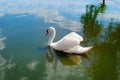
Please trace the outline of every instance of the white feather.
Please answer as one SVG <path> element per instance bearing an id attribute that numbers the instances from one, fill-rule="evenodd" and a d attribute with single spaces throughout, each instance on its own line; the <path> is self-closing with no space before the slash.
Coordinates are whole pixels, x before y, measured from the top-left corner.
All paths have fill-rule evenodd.
<path id="1" fill-rule="evenodd" d="M 83 41 L 82 35 L 81 37 L 79 34 L 78 34 L 74 32 L 72 32 L 68 34 L 58 41 L 53 43 L 54 37 L 55 39 L 56 32 L 55 28 L 51 27 L 49 27 L 48 30 L 49 31 L 52 33 L 50 38 L 48 42 L 48 45 L 53 47 L 54 49 L 69 53 L 76 53 L 81 54 L 86 52 L 90 50 L 92 47 L 82 47 L 79 45 L 81 41 Z"/>

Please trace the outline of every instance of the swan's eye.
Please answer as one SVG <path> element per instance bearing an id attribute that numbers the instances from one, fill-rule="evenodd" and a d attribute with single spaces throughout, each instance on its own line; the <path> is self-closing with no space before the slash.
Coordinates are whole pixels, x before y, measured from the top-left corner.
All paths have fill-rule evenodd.
<path id="1" fill-rule="evenodd" d="M 47 36 L 49 32 L 47 28 L 46 33 Z"/>

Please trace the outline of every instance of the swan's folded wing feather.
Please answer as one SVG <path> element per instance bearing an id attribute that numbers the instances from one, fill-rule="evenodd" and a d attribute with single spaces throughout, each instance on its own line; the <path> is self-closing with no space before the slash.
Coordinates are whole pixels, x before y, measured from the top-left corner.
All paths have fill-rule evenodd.
<path id="1" fill-rule="evenodd" d="M 78 34 L 74 32 L 72 32 L 68 34 L 65 36 L 69 36 L 77 39 L 80 41 L 83 41 L 83 37 Z"/>
<path id="2" fill-rule="evenodd" d="M 60 40 L 59 41 L 52 44 L 53 48 L 59 50 L 65 50 L 73 47 L 79 44 L 81 42 L 79 40 L 70 36 L 66 36 L 64 37 Z"/>

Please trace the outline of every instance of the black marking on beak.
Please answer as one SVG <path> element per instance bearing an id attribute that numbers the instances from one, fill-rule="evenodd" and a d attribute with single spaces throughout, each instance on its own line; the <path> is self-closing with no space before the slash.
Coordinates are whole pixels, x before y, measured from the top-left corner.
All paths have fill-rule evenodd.
<path id="1" fill-rule="evenodd" d="M 47 28 L 46 32 L 46 36 L 47 36 L 49 32 Z"/>

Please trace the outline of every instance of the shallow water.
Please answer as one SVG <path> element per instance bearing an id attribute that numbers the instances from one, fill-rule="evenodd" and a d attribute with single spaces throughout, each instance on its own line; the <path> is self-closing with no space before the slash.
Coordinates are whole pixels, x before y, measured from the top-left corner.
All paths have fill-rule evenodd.
<path id="1" fill-rule="evenodd" d="M 119 80 L 120 78 L 120 36 L 119 38 L 120 30 L 120 0 L 106 0 L 105 4 L 100 1 L 86 0 L 72 1 L 74 0 L 64 1 L 60 1 L 53 0 L 49 1 L 47 0 L 43 1 L 37 0 L 36 1 L 32 0 L 31 1 L 27 0 L 22 0 L 18 1 L 14 0 L 4 1 L 6 0 L 1 0 L 0 3 L 0 80 Z M 50 36 L 51 35 L 45 36 L 45 30 L 50 26 L 56 27 L 57 34 L 54 41 L 57 41 L 65 35 L 72 31 L 74 31 L 83 36 L 84 40 L 81 44 L 83 46 L 93 46 L 93 49 L 92 49 L 83 55 L 73 55 L 64 53 L 60 51 L 57 51 L 47 46 L 47 42 Z"/>

